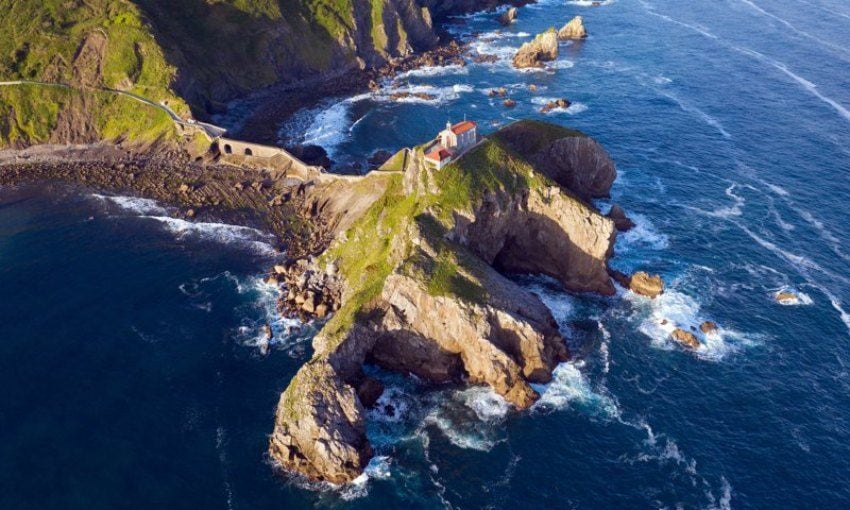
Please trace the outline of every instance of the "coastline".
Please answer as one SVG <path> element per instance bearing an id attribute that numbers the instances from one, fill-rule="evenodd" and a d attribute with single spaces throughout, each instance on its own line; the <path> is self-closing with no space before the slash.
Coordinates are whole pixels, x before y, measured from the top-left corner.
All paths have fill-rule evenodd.
<path id="1" fill-rule="evenodd" d="M 174 149 L 162 148 L 143 153 L 129 150 L 113 144 L 74 145 L 39 146 L 23 150 L 0 150 L 0 186 L 54 184 L 80 186 L 98 193 L 125 194 L 153 200 L 178 209 L 180 218 L 195 220 L 212 220 L 254 228 L 274 235 L 276 251 L 286 250 L 288 256 L 300 257 L 320 250 L 324 242 L 319 234 L 321 226 L 315 217 L 309 222 L 303 220 L 304 192 L 299 193 L 300 181 L 275 178 L 266 170 L 207 161 L 194 161 L 186 154 Z"/>

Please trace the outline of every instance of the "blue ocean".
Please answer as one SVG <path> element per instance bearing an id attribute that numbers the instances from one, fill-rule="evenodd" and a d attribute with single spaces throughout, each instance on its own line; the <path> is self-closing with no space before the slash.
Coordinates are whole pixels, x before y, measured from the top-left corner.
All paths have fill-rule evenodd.
<path id="1" fill-rule="evenodd" d="M 309 358 L 315 325 L 283 320 L 274 314 L 275 293 L 261 278 L 276 256 L 266 234 L 245 227 L 175 220 L 161 203 L 59 186 L 0 188 L 0 509 L 219 508 L 223 509 L 310 508 L 629 508 L 679 509 L 850 508 L 850 240 L 843 211 L 850 196 L 850 7 L 841 0 L 608 0 L 595 7 L 590 1 L 543 0 L 520 9 L 517 23 L 503 29 L 489 12 L 455 20 L 449 29 L 479 52 L 499 57 L 496 62 L 415 70 L 398 77 L 381 92 L 329 100 L 281 125 L 281 137 L 323 145 L 338 163 L 361 160 L 379 149 L 397 150 L 432 137 L 448 120 L 475 119 L 484 133 L 519 118 L 538 118 L 583 130 L 601 142 L 618 164 L 619 177 L 602 209 L 620 203 L 638 226 L 618 239 L 614 268 L 662 273 L 669 289 L 655 301 L 624 292 L 610 298 L 568 295 L 553 281 L 532 275 L 516 277 L 545 300 L 568 338 L 573 360 L 560 366 L 533 409 L 518 414 L 486 388 L 436 388 L 376 370 L 388 388 L 369 417 L 369 437 L 377 453 L 364 476 L 344 487 L 307 485 L 277 474 L 265 453 L 278 397 L 300 365 Z M 560 58 L 543 70 L 519 72 L 509 64 L 516 47 L 550 26 L 558 26 L 581 14 L 590 35 L 584 42 L 562 43 Z M 709 319 L 720 328 L 693 352 L 669 340 L 669 324 L 696 326 Z M 276 331 L 271 353 L 262 357 L 256 342 L 266 322 Z M 508 109 L 488 92 L 504 86 L 518 105 Z M 542 105 L 558 97 L 571 100 L 571 107 L 540 113 Z M 780 305 L 775 296 L 789 290 L 798 299 Z M 394 90 L 427 94 L 393 101 Z"/>

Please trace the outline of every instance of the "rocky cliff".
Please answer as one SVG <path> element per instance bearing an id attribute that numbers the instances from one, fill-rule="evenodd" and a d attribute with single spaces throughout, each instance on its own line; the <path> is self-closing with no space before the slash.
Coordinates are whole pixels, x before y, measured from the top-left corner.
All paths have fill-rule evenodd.
<path id="1" fill-rule="evenodd" d="M 371 456 L 364 420 L 369 381 L 360 367 L 366 362 L 438 383 L 462 382 L 488 385 L 518 409 L 526 409 L 539 397 L 530 384 L 549 382 L 555 365 L 569 358 L 565 343 L 550 312 L 540 300 L 503 275 L 510 272 L 543 273 L 558 279 L 568 290 L 609 294 L 614 291 L 605 267 L 616 236 L 613 222 L 583 200 L 560 174 L 543 172 L 536 163 L 549 153 L 572 157 L 573 174 L 600 172 L 600 161 L 608 161 L 603 149 L 593 142 L 599 155 L 587 149 L 592 141 L 581 133 L 542 123 L 525 121 L 496 132 L 453 164 L 435 172 L 422 167 L 422 149 L 411 150 L 401 171 L 375 172 L 365 180 L 380 179 L 382 192 L 368 208 L 360 207 L 354 219 L 347 208 L 334 206 L 321 185 L 312 190 L 316 201 L 337 214 L 329 223 L 341 225 L 328 249 L 305 269 L 340 283 L 338 310 L 314 339 L 314 358 L 299 371 L 281 395 L 269 453 L 284 468 L 317 480 L 344 483 L 360 474 Z M 572 147 L 578 154 L 563 154 Z"/>
<path id="2" fill-rule="evenodd" d="M 225 102 L 268 86 L 304 83 L 319 84 L 351 71 L 378 67 L 393 59 L 433 48 L 441 40 L 434 21 L 451 14 L 495 7 L 503 0 L 181 0 L 46 0 L 40 1 L 0 2 L 0 81 L 22 80 L 71 84 L 77 91 L 35 85 L 0 87 L 0 145 L 24 146 L 47 141 L 81 143 L 104 139 L 136 139 L 149 142 L 164 137 L 175 137 L 167 114 L 121 96 L 101 92 L 104 88 L 128 91 L 171 106 L 179 115 L 205 118 L 224 107 Z"/>

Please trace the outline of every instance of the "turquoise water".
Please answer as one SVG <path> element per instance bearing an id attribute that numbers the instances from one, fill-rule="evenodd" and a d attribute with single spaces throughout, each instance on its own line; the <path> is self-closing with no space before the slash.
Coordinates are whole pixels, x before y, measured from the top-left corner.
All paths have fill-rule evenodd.
<path id="1" fill-rule="evenodd" d="M 827 0 L 738 0 L 681 2 L 616 0 L 597 8 L 549 0 L 521 9 L 518 23 L 502 33 L 491 15 L 475 16 L 453 29 L 458 34 L 482 32 L 475 46 L 505 58 L 533 34 L 581 13 L 591 35 L 586 41 L 562 46 L 562 58 L 546 72 L 516 72 L 503 62 L 413 73 L 400 79 L 401 86 L 438 96 L 426 102 L 390 102 L 386 94 L 334 99 L 282 127 L 284 134 L 325 145 L 339 162 L 422 141 L 450 119 L 475 118 L 486 132 L 514 118 L 536 117 L 582 129 L 605 144 L 621 171 L 611 197 L 636 219 L 639 227 L 621 238 L 612 265 L 625 270 L 646 268 L 664 275 L 669 291 L 655 302 L 625 294 L 609 298 L 567 296 L 551 281 L 524 276 L 521 283 L 541 294 L 566 332 L 576 360 L 561 366 L 535 409 L 517 414 L 484 388 L 430 389 L 388 374 L 382 406 L 370 413 L 369 433 L 379 455 L 359 483 L 341 488 L 307 487 L 276 475 L 264 455 L 278 395 L 309 354 L 309 328 L 293 334 L 271 313 L 274 295 L 258 278 L 274 257 L 261 233 L 215 225 L 190 225 L 164 221 L 168 211 L 148 202 L 94 197 L 84 190 L 0 189 L 0 404 L 0 507 L 5 508 L 549 508 L 842 508 L 850 505 L 850 246 L 843 211 L 850 193 L 850 5 Z M 661 319 L 687 326 L 715 320 L 722 330 L 693 353 L 670 343 Z M 279 338 L 269 357 L 260 356 L 254 342 L 265 321 L 273 320 Z M 486 95 L 489 88 L 507 86 L 518 107 L 509 110 Z M 564 96 L 574 103 L 569 110 L 539 114 L 540 102 Z M 790 288 L 801 296 L 798 305 L 779 306 L 773 295 Z"/>

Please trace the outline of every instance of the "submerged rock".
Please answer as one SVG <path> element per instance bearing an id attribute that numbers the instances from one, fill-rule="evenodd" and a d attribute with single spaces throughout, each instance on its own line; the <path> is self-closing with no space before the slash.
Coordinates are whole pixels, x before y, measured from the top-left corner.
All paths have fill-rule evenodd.
<path id="1" fill-rule="evenodd" d="M 541 113 L 547 113 L 555 109 L 564 109 L 568 108 L 571 104 L 570 100 L 564 99 L 558 99 L 551 101 L 547 102 L 540 110 Z"/>
<path id="2" fill-rule="evenodd" d="M 587 34 L 586 30 L 583 24 L 583 20 L 581 16 L 576 16 L 562 27 L 557 34 L 559 40 L 570 40 L 586 38 Z"/>
<path id="3" fill-rule="evenodd" d="M 516 106 L 516 101 L 512 99 L 505 99 L 503 103 L 504 106 L 508 108 L 512 108 Z"/>
<path id="4" fill-rule="evenodd" d="M 537 35 L 532 41 L 527 42 L 522 45 L 514 56 L 513 61 L 514 68 L 523 68 L 542 67 L 544 62 L 557 59 L 558 55 L 558 37 L 557 33 L 553 28 L 547 31 Z"/>

